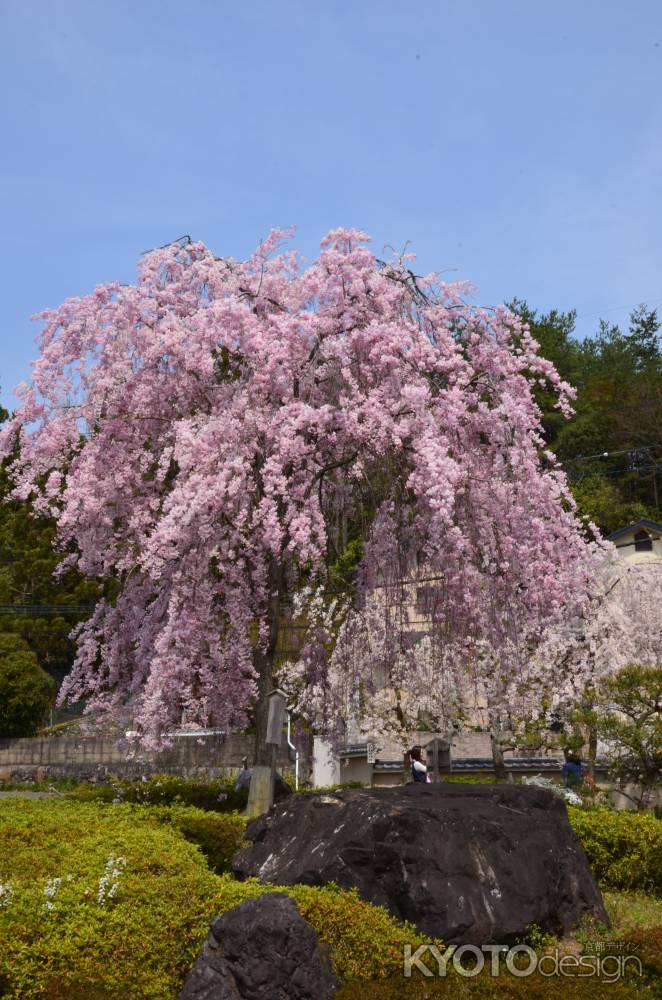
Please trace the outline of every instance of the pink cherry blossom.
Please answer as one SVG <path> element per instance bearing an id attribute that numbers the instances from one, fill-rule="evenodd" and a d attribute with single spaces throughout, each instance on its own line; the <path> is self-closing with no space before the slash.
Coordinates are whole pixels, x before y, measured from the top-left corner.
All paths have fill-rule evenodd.
<path id="1" fill-rule="evenodd" d="M 63 557 L 91 576 L 117 580 L 119 592 L 78 629 L 78 656 L 59 699 L 87 698 L 90 712 L 130 701 L 135 709 L 135 730 L 146 745 L 158 745 L 169 728 L 182 721 L 243 728 L 258 691 L 265 691 L 283 658 L 279 637 L 301 603 L 299 642 L 290 667 L 301 710 L 318 726 L 341 719 L 339 691 L 370 689 L 374 659 L 404 685 L 417 663 L 400 651 L 413 579 L 432 578 L 431 636 L 438 656 L 411 687 L 420 687 L 440 660 L 472 665 L 483 647 L 500 663 L 500 698 L 525 665 L 524 649 L 573 602 L 585 601 L 593 570 L 565 478 L 544 446 L 532 387 L 536 379 L 557 395 L 559 409 L 568 412 L 572 395 L 515 315 L 466 304 L 471 287 L 413 275 L 411 257 L 381 262 L 368 247 L 365 233 L 339 228 L 324 238 L 320 256 L 307 267 L 282 245 L 286 234 L 274 232 L 245 263 L 217 257 L 201 243 L 177 243 L 141 258 L 136 285 L 108 284 L 45 313 L 31 383 L 20 388 L 21 407 L 0 436 L 0 449 L 7 455 L 18 437 L 20 453 L 12 467 L 18 496 L 33 496 L 38 509 L 55 514 Z M 317 593 L 328 611 L 329 570 L 351 540 L 362 539 L 364 553 L 330 630 L 306 601 Z M 351 632 L 350 610 L 359 615 L 371 604 L 388 609 L 379 648 L 350 660 L 333 652 L 340 627 Z"/>

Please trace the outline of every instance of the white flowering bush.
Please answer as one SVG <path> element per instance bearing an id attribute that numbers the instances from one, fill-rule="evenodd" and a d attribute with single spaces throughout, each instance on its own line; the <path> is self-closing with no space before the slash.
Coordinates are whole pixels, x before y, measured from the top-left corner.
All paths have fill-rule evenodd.
<path id="1" fill-rule="evenodd" d="M 522 783 L 526 785 L 546 788 L 561 797 L 570 805 L 579 806 L 583 806 L 583 800 L 577 793 L 570 789 L 564 788 L 550 778 L 538 775 L 527 777 L 522 777 Z"/>
<path id="2" fill-rule="evenodd" d="M 8 909 L 12 901 L 14 893 L 14 888 L 12 882 L 0 882 L 0 908 Z"/>
<path id="3" fill-rule="evenodd" d="M 54 877 L 47 880 L 44 890 L 44 895 L 46 898 L 44 905 L 47 910 L 52 911 L 55 906 L 55 899 L 62 883 L 62 877 Z"/>
<path id="4" fill-rule="evenodd" d="M 104 873 L 99 880 L 97 900 L 100 906 L 105 906 L 112 900 L 116 893 L 118 888 L 121 875 L 126 865 L 126 859 L 123 857 L 115 857 L 111 854 L 106 863 Z"/>

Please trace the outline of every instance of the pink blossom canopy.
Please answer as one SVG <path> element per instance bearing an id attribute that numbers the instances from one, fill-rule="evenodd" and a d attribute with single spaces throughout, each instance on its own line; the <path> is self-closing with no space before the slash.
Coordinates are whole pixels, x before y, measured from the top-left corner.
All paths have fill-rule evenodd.
<path id="1" fill-rule="evenodd" d="M 246 263 L 218 258 L 201 243 L 174 244 L 142 258 L 136 285 L 107 284 L 46 313 L 31 384 L 20 387 L 21 408 L 1 434 L 5 455 L 19 442 L 13 468 L 18 494 L 55 514 L 64 558 L 89 576 L 117 580 L 117 597 L 102 601 L 78 633 L 78 655 L 59 699 L 87 697 L 93 711 L 131 699 L 142 739 L 153 744 L 181 718 L 236 728 L 245 726 L 265 657 L 272 656 L 278 624 L 303 588 L 325 588 L 329 568 L 343 551 L 342 521 L 362 542 L 357 581 L 363 591 L 424 571 L 437 581 L 435 627 L 446 644 L 485 641 L 498 650 L 558 619 L 569 596 L 584 593 L 587 577 L 585 547 L 565 479 L 543 444 L 533 388 L 538 381 L 557 393 L 559 407 L 567 411 L 572 391 L 542 357 L 524 325 L 505 308 L 481 309 L 466 304 L 469 287 L 413 276 L 409 259 L 377 260 L 361 231 L 336 230 L 323 239 L 320 255 L 309 267 L 281 247 L 286 234 L 273 233 Z M 307 661 L 316 672 L 325 668 L 311 653 Z"/>

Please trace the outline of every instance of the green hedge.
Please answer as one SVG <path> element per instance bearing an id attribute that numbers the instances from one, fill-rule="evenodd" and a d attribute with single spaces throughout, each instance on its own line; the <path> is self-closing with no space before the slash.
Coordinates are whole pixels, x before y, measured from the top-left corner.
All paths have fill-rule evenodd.
<path id="1" fill-rule="evenodd" d="M 601 886 L 606 889 L 630 890 L 635 889 L 658 893 L 662 890 L 662 822 L 650 813 L 569 807 L 568 814 L 572 825 L 588 857 L 589 862 Z"/>
<path id="2" fill-rule="evenodd" d="M 85 795 L 75 794 L 65 798 L 79 803 L 101 803 L 113 810 L 120 809 L 122 815 L 129 815 L 139 822 L 171 825 L 188 841 L 198 846 L 204 855 L 210 868 L 219 875 L 230 870 L 231 857 L 244 844 L 244 835 L 247 819 L 237 813 L 219 813 L 183 804 L 176 799 L 169 805 L 152 805 L 129 802 L 109 805 L 106 796 L 93 796 L 88 799 Z M 85 786 L 84 792 L 88 791 L 89 786 Z"/>
<path id="3" fill-rule="evenodd" d="M 245 821 L 240 816 L 221 816 L 184 806 L 105 805 L 99 802 L 0 799 L 0 996 L 9 1000 L 174 1000 L 183 979 L 198 954 L 212 918 L 249 897 L 278 889 L 252 880 L 242 883 L 210 871 L 202 852 L 220 872 L 242 839 Z M 401 975 L 404 944 L 415 948 L 424 940 L 412 927 L 399 925 L 385 911 L 335 887 L 316 888 L 299 886 L 286 888 L 328 949 L 339 975 L 347 982 L 340 996 L 345 1000 L 449 997 L 551 998 L 559 985 L 556 979 L 463 979 L 404 981 Z M 571 810 L 571 819 L 603 884 L 660 886 L 660 823 L 651 816 L 596 810 Z M 607 987 L 612 1000 L 633 997 L 631 985 L 563 980 L 564 997 L 601 1000 Z M 657 972 L 661 929 L 640 933 L 648 970 Z M 116 861 L 117 891 L 99 903 L 99 887 L 110 858 L 125 858 L 125 864 Z M 61 879 L 51 898 L 45 894 L 48 879 Z"/>
<path id="4" fill-rule="evenodd" d="M 234 792 L 235 777 L 206 780 L 192 780 L 169 774 L 154 774 L 143 780 L 133 780 L 117 777 L 105 784 L 83 784 L 67 793 L 67 797 L 75 801 L 95 801 L 143 804 L 148 805 L 170 805 L 176 803 L 192 806 L 212 812 L 224 813 L 244 809 L 247 801 L 247 790 Z"/>
<path id="5" fill-rule="evenodd" d="M 210 872 L 200 850 L 181 836 L 199 816 L 181 807 L 161 811 L 137 806 L 61 801 L 9 799 L 0 801 L 0 904 L 0 997 L 20 1000 L 175 1000 L 184 976 L 198 955 L 212 919 L 246 898 L 279 889 L 251 880 L 243 883 Z M 338 973 L 345 978 L 373 978 L 399 974 L 405 942 L 416 948 L 424 939 L 411 927 L 400 925 L 384 911 L 334 887 L 317 888 L 298 886 L 286 889 L 327 946 Z M 99 905 L 99 886 L 110 858 L 123 858 L 114 896 Z M 244 832 L 241 817 L 212 817 L 226 826 L 227 842 Z M 48 879 L 62 880 L 50 899 L 45 893 Z"/>
<path id="6" fill-rule="evenodd" d="M 152 822 L 172 826 L 188 841 L 197 845 L 205 856 L 209 867 L 218 874 L 229 871 L 231 858 L 240 848 L 244 842 L 244 836 L 247 820 L 238 814 L 220 815 L 193 807 L 176 804 L 169 806 L 129 806 L 136 818 L 145 822 Z"/>
<path id="7" fill-rule="evenodd" d="M 14 890 L 8 905 L 0 908 L 0 995 L 12 998 L 46 998 L 50 1000 L 82 1000 L 87 998 L 153 1000 L 171 996 L 175 987 L 195 959 L 208 921 L 213 915 L 218 878 L 208 868 L 202 853 L 171 827 L 151 821 L 137 821 L 130 808 L 60 802 L 12 799 L 0 801 L 0 881 Z M 127 859 L 114 896 L 106 906 L 98 903 L 99 886 L 110 857 Z M 45 894 L 48 878 L 63 880 L 51 900 Z"/>

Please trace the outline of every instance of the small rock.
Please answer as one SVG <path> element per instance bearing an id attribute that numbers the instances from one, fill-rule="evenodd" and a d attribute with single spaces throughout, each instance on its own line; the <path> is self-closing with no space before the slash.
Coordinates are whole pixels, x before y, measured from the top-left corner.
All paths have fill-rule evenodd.
<path id="1" fill-rule="evenodd" d="M 255 899 L 246 900 L 213 922 L 203 950 L 185 982 L 179 1000 L 328 1000 L 341 985 L 334 975 L 329 958 L 319 945 L 315 931 L 301 916 L 295 902 L 286 894 L 269 892 Z"/>

